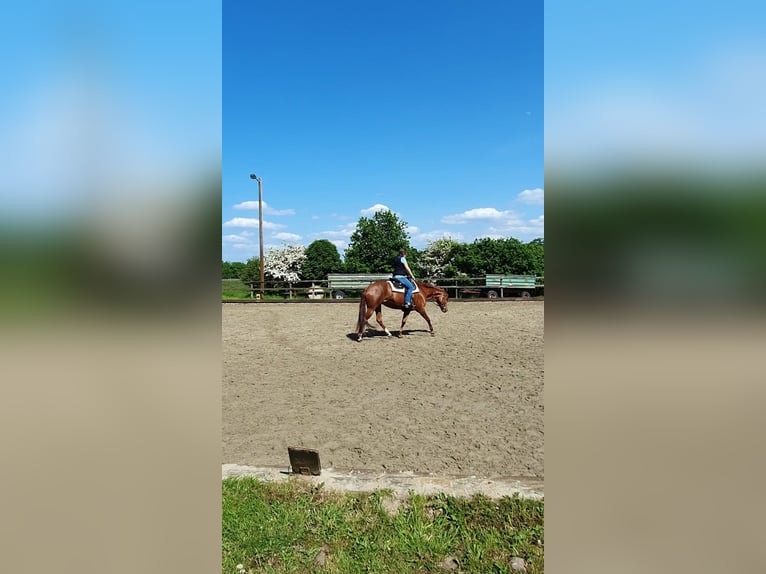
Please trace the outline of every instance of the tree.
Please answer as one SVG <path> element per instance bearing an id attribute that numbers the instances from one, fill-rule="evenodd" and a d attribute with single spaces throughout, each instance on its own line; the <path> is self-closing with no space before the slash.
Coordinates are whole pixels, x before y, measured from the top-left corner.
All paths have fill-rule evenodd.
<path id="1" fill-rule="evenodd" d="M 537 238 L 524 245 L 529 263 L 529 273 L 538 276 L 544 276 L 544 238 Z"/>
<path id="2" fill-rule="evenodd" d="M 457 273 L 457 268 L 455 265 L 455 257 L 458 251 L 460 244 L 450 239 L 444 238 L 429 242 L 425 250 L 420 254 L 419 261 L 419 266 L 421 271 L 429 280 L 433 280 L 444 277 L 454 277 Z"/>
<path id="3" fill-rule="evenodd" d="M 322 239 L 313 242 L 305 249 L 305 259 L 302 265 L 300 273 L 301 277 L 305 279 L 309 279 L 324 280 L 329 273 L 341 272 L 343 269 L 343 264 L 337 249 L 335 245 L 326 239 Z"/>
<path id="4" fill-rule="evenodd" d="M 476 240 L 468 246 L 463 252 L 456 256 L 456 262 L 460 270 L 468 276 L 477 277 L 489 274 L 525 274 L 529 265 L 525 253 L 523 244 L 516 238 L 504 238 L 496 239 L 484 237 Z"/>
<path id="5" fill-rule="evenodd" d="M 420 280 L 424 275 L 423 270 L 420 264 L 422 253 L 416 248 L 411 246 L 404 249 L 407 249 L 407 261 L 414 274 L 416 279 Z M 393 262 L 389 265 L 393 268 Z M 398 255 L 398 249 L 397 252 Z"/>
<path id="6" fill-rule="evenodd" d="M 399 219 L 392 211 L 377 211 L 371 218 L 361 217 L 358 222 L 356 229 L 351 236 L 349 246 L 345 253 L 345 260 L 347 271 L 358 273 L 380 273 L 393 270 L 393 261 L 397 254 L 399 249 L 404 248 L 409 250 L 409 235 L 406 230 L 407 224 Z"/>
<path id="7" fill-rule="evenodd" d="M 238 276 L 240 280 L 246 283 L 258 283 L 260 280 L 260 262 L 259 258 L 253 257 L 247 260 Z"/>
<path id="8" fill-rule="evenodd" d="M 222 278 L 227 279 L 236 279 L 240 277 L 240 273 L 245 269 L 245 263 L 239 262 L 232 262 L 222 261 Z"/>
<path id="9" fill-rule="evenodd" d="M 264 271 L 269 273 L 269 275 L 278 280 L 286 281 L 290 286 L 300 280 L 300 271 L 305 258 L 305 253 L 303 245 L 292 245 L 286 244 L 281 248 L 270 248 L 264 259 Z M 292 290 L 290 294 L 292 297 Z"/>

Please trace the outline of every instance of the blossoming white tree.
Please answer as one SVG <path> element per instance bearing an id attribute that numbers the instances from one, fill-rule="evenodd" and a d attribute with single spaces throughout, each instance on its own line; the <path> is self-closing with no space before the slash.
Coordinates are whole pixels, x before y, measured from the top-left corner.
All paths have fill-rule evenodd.
<path id="1" fill-rule="evenodd" d="M 450 267 L 454 267 L 455 261 L 455 252 L 461 246 L 456 242 L 449 238 L 442 238 L 437 240 L 429 242 L 425 250 L 419 255 L 418 264 L 427 279 L 432 280 L 443 277 Z"/>
<path id="2" fill-rule="evenodd" d="M 292 285 L 300 280 L 300 270 L 305 259 L 305 251 L 303 245 L 298 245 L 284 244 L 283 248 L 270 248 L 264 258 L 264 271 L 276 279 L 286 281 L 290 286 L 290 297 L 292 297 Z"/>

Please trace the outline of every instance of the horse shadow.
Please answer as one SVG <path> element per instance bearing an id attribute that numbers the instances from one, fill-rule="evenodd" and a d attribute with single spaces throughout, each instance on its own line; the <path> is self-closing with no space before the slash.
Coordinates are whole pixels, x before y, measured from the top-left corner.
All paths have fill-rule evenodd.
<path id="1" fill-rule="evenodd" d="M 369 330 L 365 332 L 364 339 L 382 338 L 384 339 L 391 338 L 397 338 L 398 330 L 390 329 L 393 337 L 389 337 L 383 330 Z M 402 337 L 416 333 L 429 333 L 428 329 L 404 329 L 402 332 Z M 351 332 L 346 335 L 348 339 L 355 341 L 359 340 L 357 332 Z"/>

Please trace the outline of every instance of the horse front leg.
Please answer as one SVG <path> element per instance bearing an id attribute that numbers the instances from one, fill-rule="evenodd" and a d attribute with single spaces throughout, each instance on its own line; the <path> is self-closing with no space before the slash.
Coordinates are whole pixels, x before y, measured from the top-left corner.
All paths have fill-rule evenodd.
<path id="1" fill-rule="evenodd" d="M 392 334 L 386 327 L 383 322 L 382 317 L 382 305 L 379 305 L 375 310 L 377 323 L 378 323 L 385 332 L 388 337 L 392 337 Z"/>
<path id="2" fill-rule="evenodd" d="M 426 311 L 425 310 L 425 306 L 423 306 L 416 309 L 421 316 L 425 319 L 427 323 L 429 328 L 429 332 L 432 336 L 435 334 L 429 317 Z"/>
<path id="3" fill-rule="evenodd" d="M 398 335 L 399 338 L 402 338 L 403 329 L 407 320 L 408 317 L 411 311 L 411 309 L 407 309 L 403 311 L 403 315 L 401 324 L 400 329 Z"/>

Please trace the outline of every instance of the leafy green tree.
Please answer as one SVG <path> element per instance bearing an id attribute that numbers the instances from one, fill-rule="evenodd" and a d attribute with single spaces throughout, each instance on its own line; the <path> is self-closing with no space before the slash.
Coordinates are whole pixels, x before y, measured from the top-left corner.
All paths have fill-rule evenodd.
<path id="1" fill-rule="evenodd" d="M 490 238 L 480 238 L 467 245 L 466 249 L 460 255 L 457 260 L 457 264 L 462 272 L 471 277 L 476 277 L 484 275 L 487 273 L 500 273 L 497 269 L 497 261 L 498 259 L 495 240 Z"/>
<path id="2" fill-rule="evenodd" d="M 235 279 L 239 278 L 240 274 L 245 268 L 245 263 L 239 262 L 230 262 L 222 261 L 222 277 L 225 279 Z"/>
<path id="3" fill-rule="evenodd" d="M 489 274 L 528 274 L 529 263 L 522 243 L 516 238 L 505 238 L 495 239 L 486 237 L 475 240 L 463 252 L 456 256 L 456 262 L 459 269 L 468 276 L 477 277 Z"/>
<path id="4" fill-rule="evenodd" d="M 313 242 L 305 249 L 305 259 L 302 266 L 300 274 L 303 279 L 310 279 L 323 280 L 330 273 L 341 272 L 344 268 L 336 246 L 328 240 L 324 239 L 320 239 Z"/>
<path id="5" fill-rule="evenodd" d="M 253 282 L 260 282 L 260 259 L 256 257 L 252 257 L 247 260 L 239 274 L 239 279 L 246 283 Z"/>
<path id="6" fill-rule="evenodd" d="M 544 276 L 544 238 L 537 238 L 524 245 L 528 262 L 528 273 L 538 276 Z"/>
<path id="7" fill-rule="evenodd" d="M 413 246 L 408 247 L 404 246 L 407 250 L 407 261 L 414 274 L 416 279 L 419 280 L 426 278 L 421 265 L 422 252 Z M 393 259 L 390 265 L 393 270 Z M 398 249 L 397 252 L 394 257 L 398 254 Z"/>
<path id="8" fill-rule="evenodd" d="M 400 248 L 411 250 L 409 243 L 410 236 L 406 230 L 407 224 L 399 219 L 392 211 L 377 211 L 371 218 L 361 217 L 350 239 L 350 243 L 345 253 L 345 262 L 347 271 L 354 273 L 384 273 L 393 270 L 393 262 Z"/>

